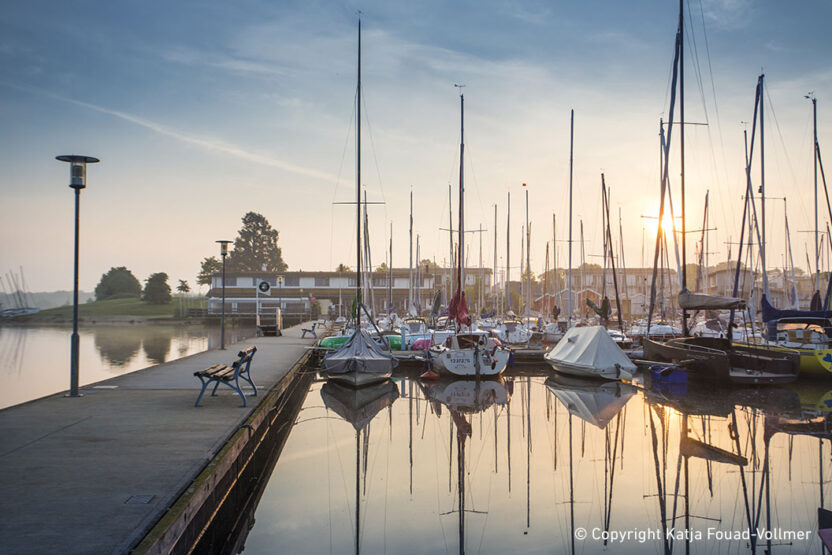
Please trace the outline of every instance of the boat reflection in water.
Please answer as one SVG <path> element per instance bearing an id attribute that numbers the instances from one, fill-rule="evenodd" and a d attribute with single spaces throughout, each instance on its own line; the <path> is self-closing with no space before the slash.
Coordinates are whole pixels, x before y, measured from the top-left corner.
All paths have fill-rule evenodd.
<path id="1" fill-rule="evenodd" d="M 388 380 L 383 382 L 356 388 L 347 387 L 330 380 L 321 387 L 321 396 L 327 409 L 331 410 L 352 425 L 355 431 L 355 554 L 360 553 L 360 518 L 361 514 L 360 507 L 361 494 L 360 489 L 360 473 L 362 466 L 361 434 L 364 434 L 364 445 L 367 446 L 369 441 L 369 424 L 379 412 L 392 405 L 399 395 L 398 390 L 394 383 Z M 364 463 L 363 468 L 366 474 L 367 466 L 367 449 L 363 449 Z"/>
<path id="2" fill-rule="evenodd" d="M 822 397 L 791 387 L 712 389 L 689 382 L 683 390 L 555 375 L 548 366 L 523 368 L 524 375 L 494 380 L 442 380 L 425 383 L 405 376 L 359 389 L 334 382 L 314 381 L 268 482 L 246 543 L 246 553 L 303 552 L 472 552 L 623 553 L 823 553 L 818 531 L 818 508 L 829 509 L 831 418 Z M 623 540 L 612 534 L 648 530 L 653 536 Z M 587 538 L 575 537 L 578 530 L 587 530 Z M 801 538 L 786 535 L 803 531 Z"/>
<path id="3" fill-rule="evenodd" d="M 457 460 L 457 508 L 440 514 L 444 515 L 457 514 L 458 522 L 458 545 L 460 554 L 465 553 L 466 540 L 465 531 L 466 513 L 487 515 L 487 512 L 473 509 L 466 509 L 466 440 L 472 437 L 473 428 L 468 416 L 483 412 L 493 406 L 508 406 L 511 397 L 502 380 L 459 380 L 422 384 L 426 397 L 430 401 L 435 414 L 440 417 L 444 406 L 449 412 L 456 432 Z"/>

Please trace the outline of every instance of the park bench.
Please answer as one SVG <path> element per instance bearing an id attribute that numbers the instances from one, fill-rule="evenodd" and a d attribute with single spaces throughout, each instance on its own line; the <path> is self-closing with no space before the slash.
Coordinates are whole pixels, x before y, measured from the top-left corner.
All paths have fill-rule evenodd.
<path id="1" fill-rule="evenodd" d="M 313 323 L 311 328 L 302 328 L 302 338 L 306 337 L 307 333 L 311 334 L 313 338 L 317 338 L 316 334 L 315 329 L 318 325 L 317 321 L 316 323 Z"/>
<path id="2" fill-rule="evenodd" d="M 253 357 L 257 350 L 255 345 L 239 352 L 237 360 L 230 365 L 218 364 L 193 373 L 202 382 L 202 389 L 195 403 L 197 407 L 207 387 L 213 382 L 214 386 L 211 396 L 215 396 L 216 390 L 221 383 L 228 386 L 239 394 L 242 399 L 242 407 L 246 407 L 246 399 L 239 382 L 241 378 L 251 384 L 255 397 L 257 393 L 256 387 L 250 375 L 250 368 Z"/>

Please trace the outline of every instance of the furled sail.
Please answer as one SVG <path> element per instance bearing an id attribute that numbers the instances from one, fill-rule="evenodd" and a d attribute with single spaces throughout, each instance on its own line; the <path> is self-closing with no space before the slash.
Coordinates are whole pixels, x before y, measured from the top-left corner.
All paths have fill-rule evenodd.
<path id="1" fill-rule="evenodd" d="M 692 293 L 688 289 L 684 289 L 678 295 L 678 303 L 681 308 L 685 310 L 716 310 L 739 309 L 744 309 L 746 305 L 745 301 L 741 298 L 713 295 L 701 293 Z"/>

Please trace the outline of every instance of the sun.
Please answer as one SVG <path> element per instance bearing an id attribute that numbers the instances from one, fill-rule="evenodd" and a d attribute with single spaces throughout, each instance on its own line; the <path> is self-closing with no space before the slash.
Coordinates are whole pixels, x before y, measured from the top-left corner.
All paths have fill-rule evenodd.
<path id="1" fill-rule="evenodd" d="M 653 215 L 642 215 L 642 224 L 647 233 L 653 236 L 657 234 L 659 221 L 657 216 Z M 670 234 L 673 229 L 673 224 L 669 212 L 663 213 L 662 226 L 666 234 Z M 676 223 L 676 231 L 679 232 L 681 225 L 681 216 L 675 217 Z"/>

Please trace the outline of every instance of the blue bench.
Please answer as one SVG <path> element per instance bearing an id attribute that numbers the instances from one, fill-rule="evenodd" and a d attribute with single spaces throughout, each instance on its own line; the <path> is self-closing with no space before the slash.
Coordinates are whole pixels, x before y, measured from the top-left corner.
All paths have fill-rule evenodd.
<path id="1" fill-rule="evenodd" d="M 239 382 L 241 378 L 249 383 L 253 390 L 253 396 L 257 395 L 256 387 L 250 375 L 250 368 L 253 357 L 257 350 L 254 345 L 238 353 L 238 359 L 230 365 L 216 364 L 208 368 L 193 373 L 202 382 L 202 389 L 195 403 L 196 407 L 200 406 L 200 401 L 207 387 L 213 382 L 214 386 L 211 396 L 215 396 L 217 388 L 221 383 L 228 386 L 239 394 L 242 400 L 241 408 L 246 406 L 246 399 Z"/>
<path id="2" fill-rule="evenodd" d="M 316 334 L 315 329 L 318 325 L 317 321 L 316 323 L 313 323 L 311 328 L 302 328 L 302 338 L 306 337 L 307 333 L 311 334 L 313 338 L 317 338 Z"/>

